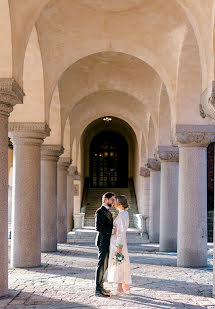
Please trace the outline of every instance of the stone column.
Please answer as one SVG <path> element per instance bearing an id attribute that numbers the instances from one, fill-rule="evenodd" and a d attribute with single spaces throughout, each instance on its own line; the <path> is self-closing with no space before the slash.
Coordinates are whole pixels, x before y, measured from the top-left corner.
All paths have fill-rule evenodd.
<path id="1" fill-rule="evenodd" d="M 63 147 L 60 145 L 42 145 L 41 150 L 41 248 L 42 252 L 48 252 L 57 251 L 57 162 L 60 156 L 63 152 Z"/>
<path id="2" fill-rule="evenodd" d="M 58 211 L 57 230 L 57 241 L 60 242 L 66 242 L 67 240 L 67 177 L 68 171 L 67 171 L 70 164 L 70 158 L 64 157 L 60 157 L 58 162 L 57 177 L 57 207 Z"/>
<path id="3" fill-rule="evenodd" d="M 150 199 L 149 220 L 149 238 L 150 242 L 154 242 L 158 243 L 159 241 L 160 221 L 160 163 L 158 160 L 154 159 L 148 159 L 147 167 L 150 169 Z"/>
<path id="4" fill-rule="evenodd" d="M 41 224 L 40 189 L 40 154 L 42 141 L 49 133 L 49 129 L 46 123 L 9 123 L 9 136 L 10 136 L 14 146 L 14 161 L 13 186 L 12 209 L 12 232 L 11 255 L 11 263 L 12 267 L 33 267 L 41 265 Z"/>
<path id="5" fill-rule="evenodd" d="M 19 86 L 14 79 L 6 78 L 0 78 L 0 242 L 1 246 L 0 263 L 0 298 L 8 293 L 8 118 L 13 109 L 14 105 L 22 103 L 24 94 L 22 90 Z"/>
<path id="6" fill-rule="evenodd" d="M 201 267 L 207 265 L 207 155 L 206 146 L 211 142 L 215 140 L 215 126 L 211 125 L 176 125 L 176 141 L 179 147 L 179 185 L 178 216 L 178 258 L 177 262 L 178 266 L 187 267 Z"/>
<path id="7" fill-rule="evenodd" d="M 140 211 L 144 216 L 148 216 L 148 218 L 146 221 L 146 230 L 149 234 L 149 218 L 150 200 L 150 171 L 149 169 L 145 167 L 141 167 L 140 171 L 140 175 L 143 176 L 143 185 L 142 192 L 143 196 L 142 199 L 142 203 Z"/>
<path id="8" fill-rule="evenodd" d="M 73 226 L 73 206 L 74 204 L 73 197 L 74 193 L 73 195 L 74 186 L 73 183 L 74 177 L 74 173 L 75 171 L 74 166 L 70 165 L 69 170 L 68 168 L 67 183 L 67 232 L 69 232 L 72 230 Z"/>
<path id="9" fill-rule="evenodd" d="M 161 162 L 161 180 L 160 213 L 160 251 L 173 252 L 177 252 L 177 231 L 178 209 L 178 164 L 179 156 L 178 147 L 166 146 L 159 146 L 158 148 L 157 155 Z"/>

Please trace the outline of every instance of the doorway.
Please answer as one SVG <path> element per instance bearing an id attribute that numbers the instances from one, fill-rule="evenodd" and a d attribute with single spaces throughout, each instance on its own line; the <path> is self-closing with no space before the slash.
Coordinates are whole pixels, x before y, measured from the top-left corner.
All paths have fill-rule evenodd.
<path id="1" fill-rule="evenodd" d="M 128 145 L 124 137 L 117 133 L 113 131 L 103 131 L 94 137 L 91 143 L 90 150 L 90 187 L 107 188 L 128 187 Z"/>

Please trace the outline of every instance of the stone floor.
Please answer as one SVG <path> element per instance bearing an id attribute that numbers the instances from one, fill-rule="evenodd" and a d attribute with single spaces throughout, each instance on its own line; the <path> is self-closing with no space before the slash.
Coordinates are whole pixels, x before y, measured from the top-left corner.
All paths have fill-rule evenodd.
<path id="1" fill-rule="evenodd" d="M 176 254 L 170 253 L 159 253 L 157 245 L 139 243 L 130 241 L 129 248 L 133 282 L 130 295 L 120 297 L 102 298 L 93 296 L 94 288 L 94 276 L 97 259 L 97 252 L 92 241 L 85 242 L 81 241 L 75 244 L 68 243 L 58 245 L 58 252 L 46 254 L 42 254 L 42 266 L 38 268 L 24 269 L 9 269 L 9 297 L 0 299 L 0 308 L 60 308 L 87 308 L 91 309 L 98 308 L 151 308 L 161 309 L 166 308 L 215 308 L 215 300 L 212 296 L 212 244 L 208 245 L 209 260 L 208 267 L 195 269 L 187 268 L 176 268 Z M 107 284 L 106 287 L 113 287 Z"/>

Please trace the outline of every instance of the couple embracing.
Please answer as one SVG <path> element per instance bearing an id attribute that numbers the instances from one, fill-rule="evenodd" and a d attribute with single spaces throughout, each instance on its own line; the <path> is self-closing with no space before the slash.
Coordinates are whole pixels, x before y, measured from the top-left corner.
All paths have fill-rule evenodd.
<path id="1" fill-rule="evenodd" d="M 99 259 L 96 271 L 96 285 L 95 296 L 108 297 L 114 295 L 120 296 L 125 293 L 129 293 L 130 289 L 129 285 L 131 284 L 130 265 L 127 247 L 126 232 L 129 225 L 128 204 L 126 196 L 122 195 L 116 196 L 111 192 L 106 192 L 102 198 L 102 206 L 97 210 L 95 215 L 97 235 L 96 242 L 98 249 L 98 257 Z M 103 283 L 104 284 L 106 272 L 107 272 L 107 281 L 118 284 L 116 290 L 112 292 L 104 289 Z M 114 222 L 110 209 L 114 207 L 120 211 Z"/>

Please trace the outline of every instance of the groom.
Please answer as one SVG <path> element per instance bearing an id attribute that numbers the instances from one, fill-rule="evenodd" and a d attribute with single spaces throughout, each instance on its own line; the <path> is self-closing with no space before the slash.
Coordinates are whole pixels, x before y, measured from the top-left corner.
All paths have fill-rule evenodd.
<path id="1" fill-rule="evenodd" d="M 96 245 L 98 248 L 98 257 L 99 259 L 96 271 L 96 285 L 95 296 L 108 297 L 110 296 L 110 291 L 105 290 L 103 286 L 105 273 L 107 269 L 108 265 L 110 239 L 113 229 L 113 220 L 112 215 L 109 209 L 114 206 L 115 202 L 115 198 L 114 193 L 108 192 L 103 195 L 102 200 L 102 206 L 96 211 L 95 216 L 96 229 L 97 231 Z"/>

